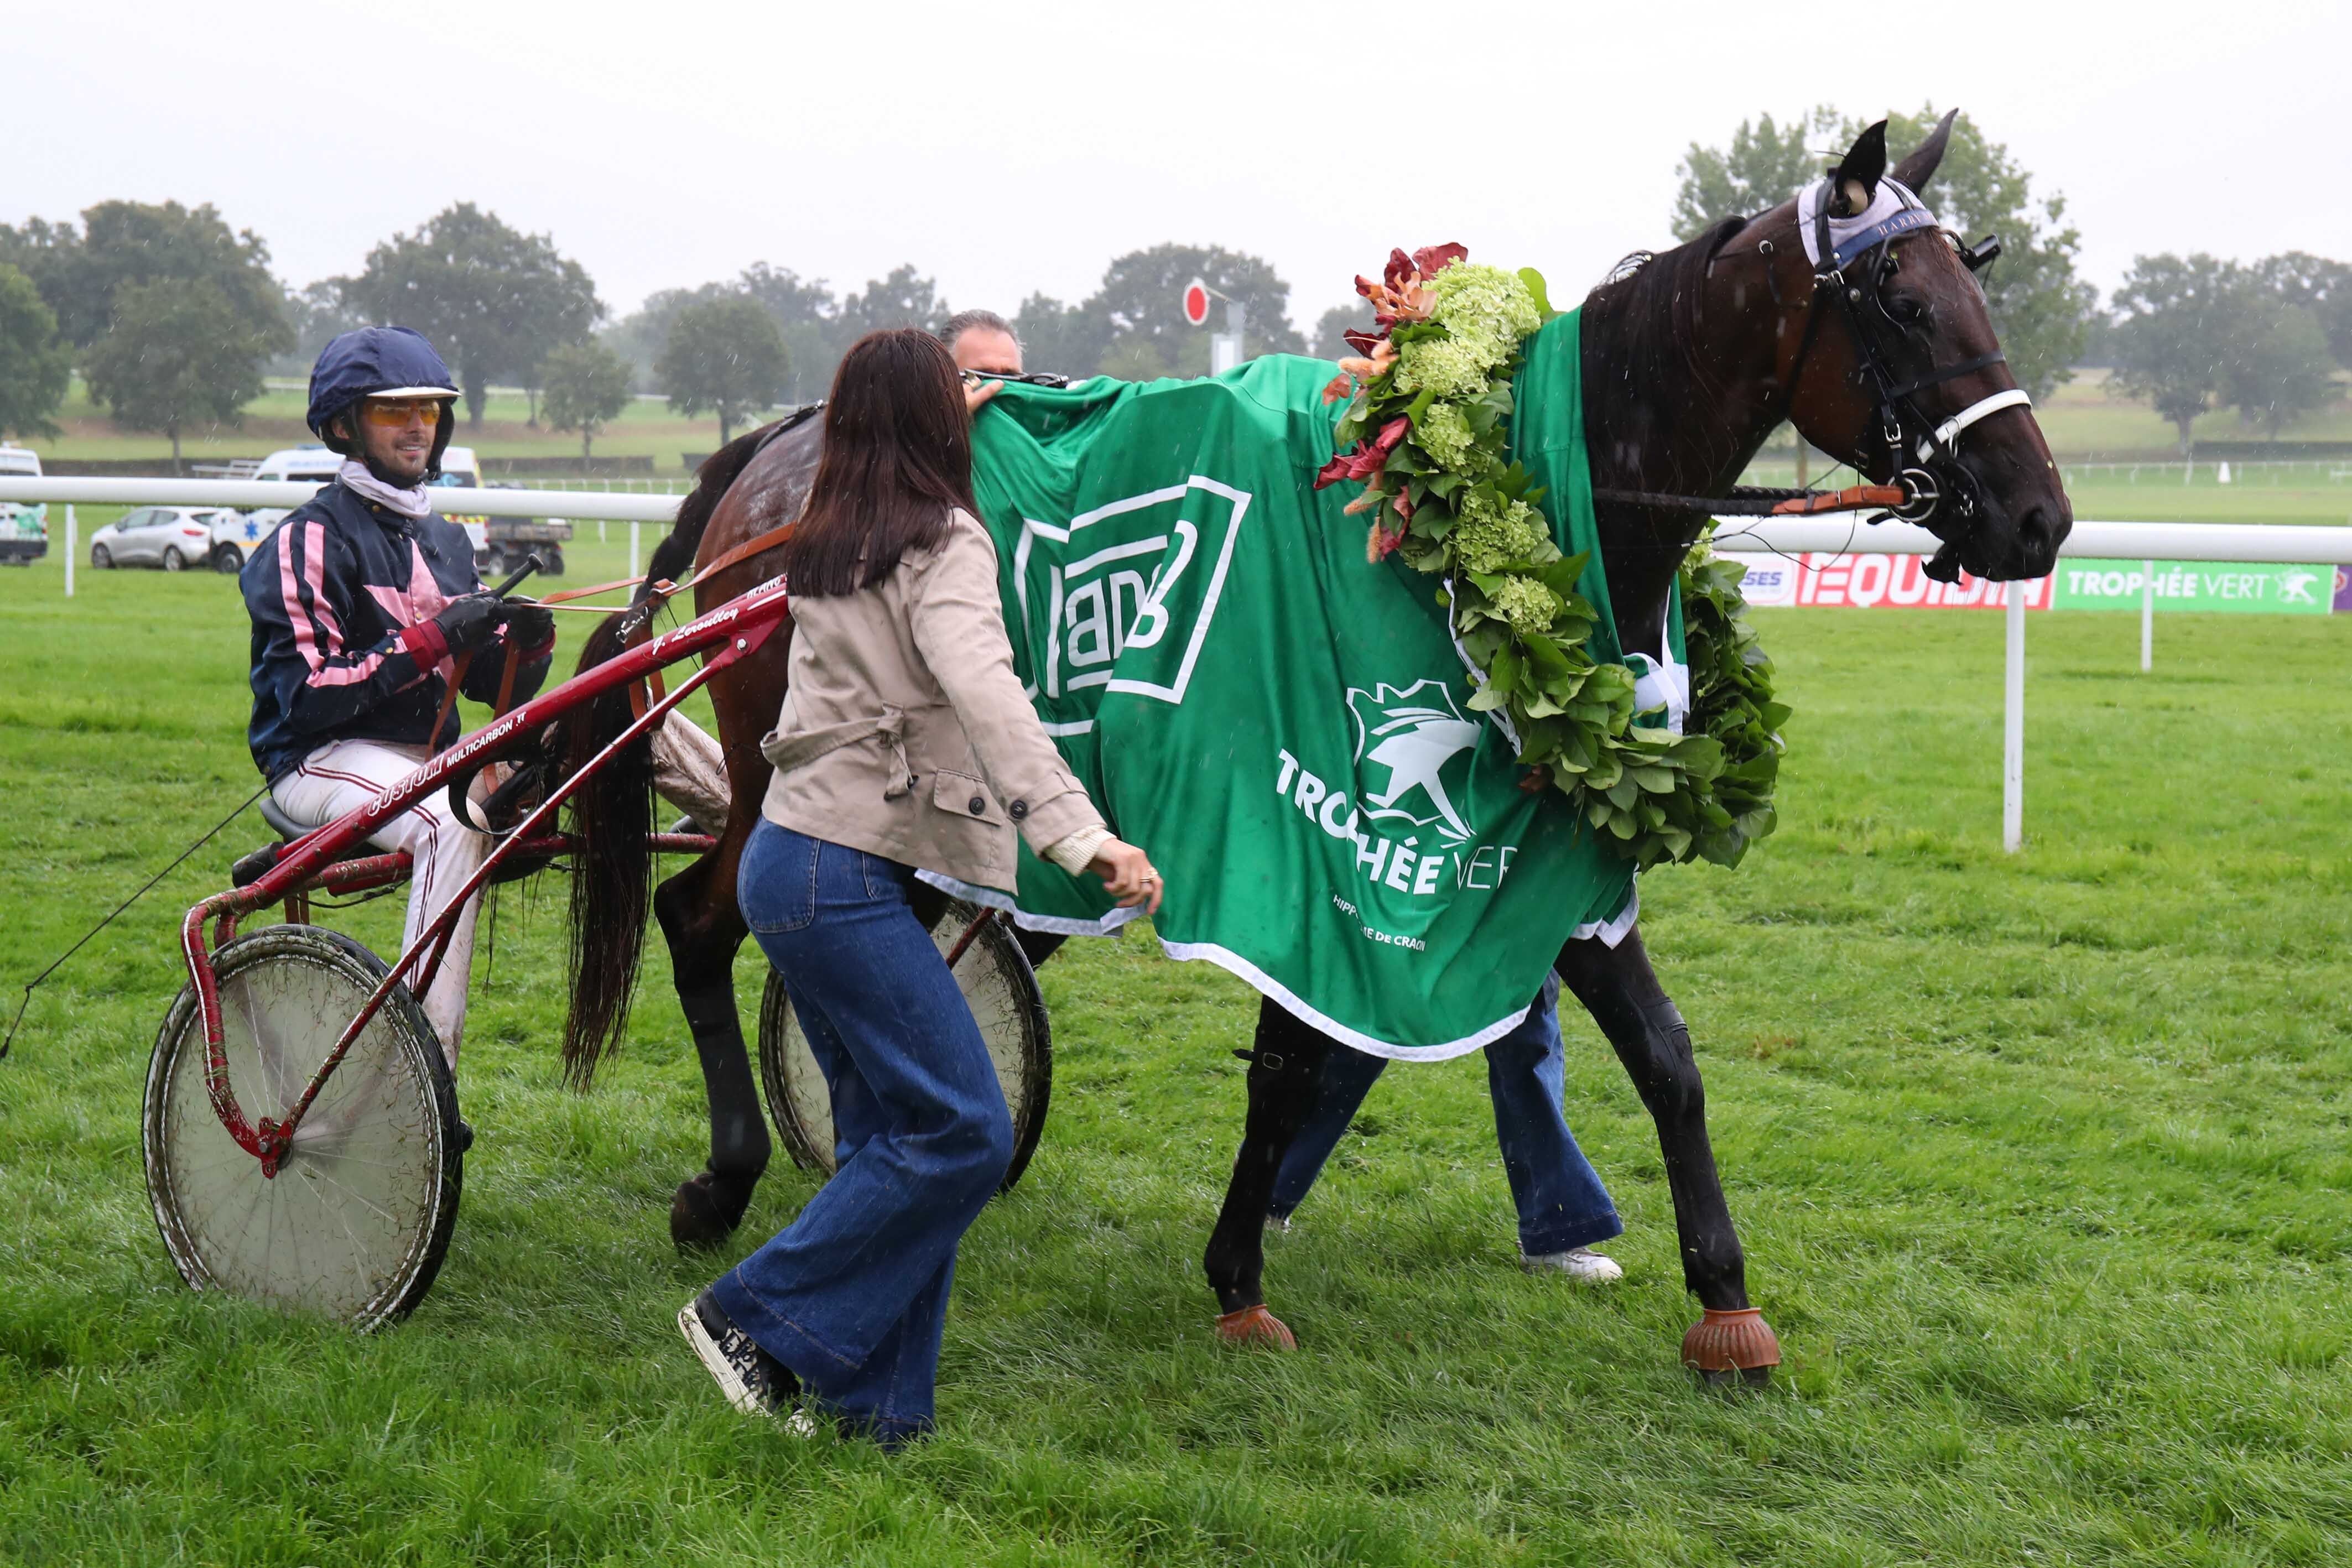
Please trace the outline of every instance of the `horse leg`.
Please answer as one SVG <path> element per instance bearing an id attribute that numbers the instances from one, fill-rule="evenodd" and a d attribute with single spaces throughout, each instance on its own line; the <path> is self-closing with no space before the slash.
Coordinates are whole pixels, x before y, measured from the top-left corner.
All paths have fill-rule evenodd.
<path id="1" fill-rule="evenodd" d="M 1234 1343 L 1265 1342 L 1293 1350 L 1297 1343 L 1291 1331 L 1265 1309 L 1262 1286 L 1265 1223 L 1282 1160 L 1314 1103 L 1330 1040 L 1268 998 L 1263 998 L 1252 1051 L 1236 1053 L 1248 1061 L 1246 1124 L 1226 1196 L 1203 1260 L 1207 1278 L 1220 1302 L 1219 1336 Z"/>
<path id="2" fill-rule="evenodd" d="M 771 1143 L 738 1015 L 731 967 L 746 934 L 734 897 L 735 872 L 741 846 L 730 836 L 719 848 L 659 886 L 653 900 L 672 955 L 674 979 L 703 1071 L 710 1124 L 710 1153 L 707 1167 L 679 1186 L 674 1198 L 669 1226 L 674 1242 L 681 1246 L 709 1246 L 723 1243 L 740 1223 L 771 1155 Z"/>
<path id="3" fill-rule="evenodd" d="M 1608 1037 L 1654 1121 L 1672 1195 L 1686 1287 L 1704 1305 L 1704 1319 L 1684 1339 L 1683 1360 L 1712 1383 L 1735 1376 L 1761 1386 L 1780 1359 L 1778 1341 L 1747 1297 L 1743 1252 L 1725 1200 L 1706 1124 L 1703 1087 L 1686 1025 L 1658 983 L 1636 927 L 1613 950 L 1597 939 L 1570 941 L 1555 963 L 1561 978 Z"/>

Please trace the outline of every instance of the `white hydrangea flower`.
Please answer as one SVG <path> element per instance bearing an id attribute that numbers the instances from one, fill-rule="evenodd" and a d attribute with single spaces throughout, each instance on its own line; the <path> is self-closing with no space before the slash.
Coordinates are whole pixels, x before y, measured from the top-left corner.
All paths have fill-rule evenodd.
<path id="1" fill-rule="evenodd" d="M 1514 501 L 1498 505 L 1489 490 L 1470 490 L 1462 506 L 1459 520 L 1449 539 L 1462 566 L 1472 571 L 1489 573 L 1513 563 L 1537 559 L 1549 540 L 1538 513 L 1523 502 Z"/>
<path id="2" fill-rule="evenodd" d="M 1549 630 L 1563 604 L 1561 599 L 1543 584 L 1529 578 L 1513 576 L 1504 581 L 1490 601 L 1516 631 L 1524 635 L 1539 634 Z"/>
<path id="3" fill-rule="evenodd" d="M 1468 423 L 1464 407 L 1460 403 L 1441 402 L 1432 405 L 1416 423 L 1413 434 L 1418 444 L 1442 467 L 1457 472 L 1465 468 L 1473 453 L 1475 439 Z"/>

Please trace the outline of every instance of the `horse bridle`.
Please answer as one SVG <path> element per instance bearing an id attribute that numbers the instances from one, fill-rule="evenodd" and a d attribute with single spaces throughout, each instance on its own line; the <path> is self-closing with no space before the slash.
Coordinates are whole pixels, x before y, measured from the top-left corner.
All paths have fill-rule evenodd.
<path id="1" fill-rule="evenodd" d="M 1901 335 L 1904 327 L 1886 309 L 1884 287 L 1898 268 L 1894 247 L 1898 241 L 1927 229 L 1944 234 L 1927 209 L 1910 199 L 1896 214 L 1837 245 L 1832 240 L 1830 211 L 1837 179 L 1832 173 L 1821 192 L 1813 212 L 1814 298 L 1787 383 L 1791 411 L 1823 316 L 1822 301 L 1829 298 L 1848 325 L 1856 357 L 1855 382 L 1868 385 L 1875 400 L 1864 438 L 1874 433 L 1906 500 L 1892 511 L 1901 520 L 1925 524 L 1948 499 L 1964 519 L 1975 519 L 1982 500 L 1976 479 L 1959 461 L 1957 442 L 1963 432 L 1995 413 L 2032 404 L 2029 393 L 2014 385 L 1982 398 L 1939 422 L 1917 406 L 1916 393 L 2006 361 L 2000 350 L 1902 381 L 1891 363 L 1882 332 Z M 1990 235 L 1973 246 L 1948 235 L 1972 277 L 2001 252 L 1999 239 Z M 1866 284 L 1852 280 L 1847 270 L 1860 264 L 1865 268 Z M 1952 570 L 1941 553 L 1930 569 Z M 1769 259 L 1769 240 L 1760 248 Z"/>

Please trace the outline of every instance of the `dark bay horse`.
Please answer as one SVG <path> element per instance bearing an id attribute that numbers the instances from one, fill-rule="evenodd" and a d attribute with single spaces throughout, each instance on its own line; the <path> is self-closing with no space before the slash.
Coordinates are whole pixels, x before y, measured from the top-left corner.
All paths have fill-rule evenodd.
<path id="1" fill-rule="evenodd" d="M 1754 218 L 1732 220 L 1603 284 L 1585 302 L 1580 350 L 1594 487 L 1648 498 L 1601 504 L 1598 518 L 1624 648 L 1659 653 L 1671 582 L 1708 516 L 1704 499 L 1727 495 L 1769 433 L 1783 422 L 1881 483 L 1909 472 L 1924 522 L 1945 541 L 1930 574 L 2005 580 L 2046 574 L 2072 517 L 2042 434 L 2003 361 L 1972 271 L 1985 256 L 1926 223 L 1815 267 L 1793 201 Z M 684 1245 L 722 1241 L 740 1221 L 771 1152 L 732 989 L 732 961 L 746 933 L 734 896 L 738 862 L 771 777 L 756 742 L 776 719 L 787 680 L 786 635 L 711 682 L 733 804 L 718 848 L 652 892 L 642 842 L 649 820 L 648 763 L 606 774 L 580 803 L 573 936 L 577 969 L 566 1064 L 583 1082 L 623 1024 L 649 901 L 671 948 L 677 988 L 705 1072 L 712 1132 L 709 1166 L 677 1189 L 671 1232 Z M 1654 975 L 1637 929 L 1612 948 L 1597 939 L 1566 941 L 1555 967 L 1613 1046 L 1654 1120 L 1669 1178 L 1686 1286 L 1708 1311 L 1685 1343 L 1685 1359 L 1710 1376 L 1764 1381 L 1779 1350 L 1746 1293 L 1743 1255 L 1717 1174 L 1688 1030 Z M 1243 1141 L 1204 1261 L 1226 1338 L 1292 1342 L 1263 1303 L 1263 1227 L 1278 1164 L 1311 1103 L 1329 1040 L 1268 999 L 1257 1018 Z M 673 531 L 652 556 L 647 581 L 677 580 L 795 515 L 819 455 L 821 420 L 742 436 L 707 462 Z M 1887 175 L 1883 124 L 1864 132 L 1819 189 L 1816 243 L 1831 239 L 1828 221 L 1868 218 Z M 777 569 L 772 551 L 738 561 L 695 586 L 698 609 L 709 609 L 766 580 Z M 1949 131 L 1949 117 L 1892 175 L 1915 193 L 1931 179 Z M 569 741 L 577 755 L 617 733 L 628 712 L 617 695 Z M 591 637 L 583 668 L 619 647 L 625 611 Z M 1024 943 L 1042 960 L 1049 940 Z"/>

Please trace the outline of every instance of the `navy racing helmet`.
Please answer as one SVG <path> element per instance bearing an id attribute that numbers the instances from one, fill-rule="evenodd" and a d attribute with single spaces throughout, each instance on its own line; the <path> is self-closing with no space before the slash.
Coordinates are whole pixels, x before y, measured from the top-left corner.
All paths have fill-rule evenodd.
<path id="1" fill-rule="evenodd" d="M 454 434 L 454 406 L 458 392 L 444 361 L 423 334 L 404 327 L 367 327 L 339 335 L 323 349 L 311 374 L 306 423 L 313 434 L 331 449 L 350 457 L 328 429 L 330 423 L 365 398 L 437 398 L 445 403 L 429 457 L 426 479 L 438 478 L 443 456 Z"/>

